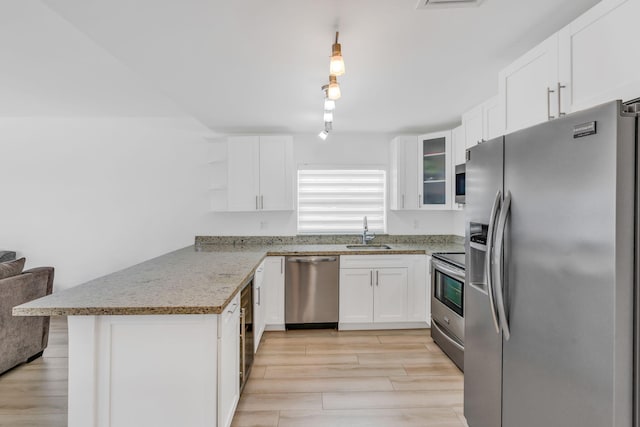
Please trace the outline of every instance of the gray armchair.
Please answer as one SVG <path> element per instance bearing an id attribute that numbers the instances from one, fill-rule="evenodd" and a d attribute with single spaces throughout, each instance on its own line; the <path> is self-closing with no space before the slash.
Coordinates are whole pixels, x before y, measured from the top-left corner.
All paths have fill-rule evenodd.
<path id="1" fill-rule="evenodd" d="M 22 317 L 12 316 L 12 308 L 23 303 L 51 294 L 53 285 L 54 267 L 41 267 L 25 271 L 21 274 L 0 280 L 0 374 L 22 363 L 31 361 L 41 356 L 48 343 L 50 317 Z"/>

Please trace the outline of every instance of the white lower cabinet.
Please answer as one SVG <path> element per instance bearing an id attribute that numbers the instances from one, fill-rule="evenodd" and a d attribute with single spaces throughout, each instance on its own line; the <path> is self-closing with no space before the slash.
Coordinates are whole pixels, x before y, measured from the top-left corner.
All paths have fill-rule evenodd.
<path id="1" fill-rule="evenodd" d="M 264 332 L 266 323 L 265 300 L 265 284 L 264 275 L 266 260 L 258 266 L 254 275 L 253 286 L 253 314 L 254 348 L 254 352 L 257 352 L 263 332 Z"/>
<path id="2" fill-rule="evenodd" d="M 284 277 L 284 257 L 280 256 L 270 256 L 265 259 L 264 264 L 264 276 L 262 285 L 264 300 L 265 325 L 266 330 L 283 330 L 285 321 L 284 300 L 284 288 L 285 284 Z"/>
<path id="3" fill-rule="evenodd" d="M 410 322 L 421 322 L 426 321 L 430 325 L 430 288 L 431 284 L 430 275 L 430 256 L 426 255 L 413 255 L 408 258 L 410 262 L 408 284 L 409 282 L 408 293 L 407 320 Z"/>
<path id="4" fill-rule="evenodd" d="M 408 303 L 407 299 L 408 295 L 408 268 L 380 268 L 374 270 L 375 277 L 373 305 L 373 320 L 375 323 L 386 322 L 403 322 L 407 320 L 408 311 L 407 309 Z"/>
<path id="5" fill-rule="evenodd" d="M 109 315 L 69 316 L 68 427 L 102 426 L 119 427 L 140 426 L 169 427 L 179 426 L 202 427 L 229 427 L 239 400 L 239 364 L 240 297 L 238 293 L 220 314 L 184 314 L 136 316 L 132 315 Z"/>
<path id="6" fill-rule="evenodd" d="M 426 259 L 424 255 L 349 255 L 341 257 L 339 324 L 340 329 L 355 329 L 373 327 L 427 327 L 427 304 Z"/>
<path id="7" fill-rule="evenodd" d="M 233 417 L 239 398 L 240 392 L 239 388 L 240 344 L 239 340 L 240 322 L 240 297 L 239 293 L 229 305 L 228 305 L 220 316 L 218 328 L 219 329 L 218 362 L 218 427 L 227 427 L 231 425 Z"/>
<path id="8" fill-rule="evenodd" d="M 369 323 L 373 322 L 374 297 L 373 282 L 373 278 L 374 270 L 369 268 L 341 268 L 340 273 L 340 285 L 339 296 L 340 300 L 339 313 L 339 323 Z"/>

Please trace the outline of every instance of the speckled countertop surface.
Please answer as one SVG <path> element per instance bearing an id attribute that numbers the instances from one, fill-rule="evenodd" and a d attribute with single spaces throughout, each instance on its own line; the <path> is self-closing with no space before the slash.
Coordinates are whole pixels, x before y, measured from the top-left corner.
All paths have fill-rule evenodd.
<path id="1" fill-rule="evenodd" d="M 429 254 L 442 251 L 464 251 L 459 241 L 431 241 L 433 242 L 389 243 L 391 250 L 349 250 L 342 244 L 269 244 L 265 241 L 258 244 L 203 244 L 183 248 L 83 284 L 13 308 L 13 315 L 31 316 L 48 315 L 132 315 L 155 314 L 218 314 L 251 278 L 262 259 L 269 255 L 315 255 L 410 254 Z"/>

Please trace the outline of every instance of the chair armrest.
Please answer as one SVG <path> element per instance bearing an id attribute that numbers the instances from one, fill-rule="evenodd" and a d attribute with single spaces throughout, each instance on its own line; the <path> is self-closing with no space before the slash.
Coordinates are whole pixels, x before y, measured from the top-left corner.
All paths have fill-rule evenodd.
<path id="1" fill-rule="evenodd" d="M 22 273 L 31 273 L 35 275 L 48 274 L 47 284 L 46 291 L 45 295 L 51 295 L 52 291 L 54 276 L 54 267 L 37 267 L 25 271 Z"/>

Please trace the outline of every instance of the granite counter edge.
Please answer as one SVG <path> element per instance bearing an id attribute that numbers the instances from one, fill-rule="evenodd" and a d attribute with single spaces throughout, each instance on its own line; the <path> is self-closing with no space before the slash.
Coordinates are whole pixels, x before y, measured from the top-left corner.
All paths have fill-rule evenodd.
<path id="1" fill-rule="evenodd" d="M 248 270 L 248 273 L 228 296 L 223 304 L 218 306 L 177 306 L 101 307 L 29 307 L 27 303 L 13 308 L 11 313 L 15 316 L 65 316 L 116 315 L 160 315 L 183 314 L 220 314 L 248 282 L 261 262 L 269 256 L 341 255 L 431 255 L 432 251 L 425 248 L 419 249 L 392 249 L 386 250 L 330 250 L 324 251 L 312 250 L 308 251 L 300 250 L 291 251 L 281 250 L 266 250 L 260 260 Z"/>

